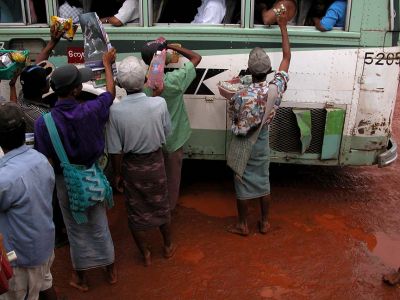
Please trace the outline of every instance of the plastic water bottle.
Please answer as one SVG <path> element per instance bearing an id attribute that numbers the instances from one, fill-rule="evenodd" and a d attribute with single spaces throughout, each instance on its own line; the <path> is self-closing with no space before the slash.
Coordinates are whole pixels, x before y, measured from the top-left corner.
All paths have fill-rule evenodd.
<path id="1" fill-rule="evenodd" d="M 156 52 L 150 64 L 150 65 L 147 76 L 147 86 L 153 90 L 157 88 L 162 89 L 164 84 L 164 72 L 166 56 L 166 51 L 164 48 L 164 50 Z"/>

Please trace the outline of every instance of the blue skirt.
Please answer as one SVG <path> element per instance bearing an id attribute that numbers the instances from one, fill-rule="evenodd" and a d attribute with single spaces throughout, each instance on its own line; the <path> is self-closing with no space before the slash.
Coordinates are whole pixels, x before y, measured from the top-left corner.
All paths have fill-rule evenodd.
<path id="1" fill-rule="evenodd" d="M 241 200 L 245 200 L 257 198 L 271 194 L 270 193 L 269 170 L 270 157 L 269 138 L 269 133 L 268 126 L 264 126 L 261 130 L 257 140 L 252 149 L 250 157 L 243 175 L 241 179 L 235 176 L 234 183 L 237 199 Z"/>
<path id="2" fill-rule="evenodd" d="M 113 241 L 109 230 L 106 212 L 106 206 L 103 204 L 98 204 L 87 209 L 88 222 L 83 224 L 77 224 L 71 213 L 69 206 L 69 201 L 66 187 L 63 175 L 56 175 L 56 184 L 57 194 L 66 228 L 70 245 L 70 252 L 72 263 L 74 270 L 85 270 L 109 265 L 114 263 L 115 258 Z"/>

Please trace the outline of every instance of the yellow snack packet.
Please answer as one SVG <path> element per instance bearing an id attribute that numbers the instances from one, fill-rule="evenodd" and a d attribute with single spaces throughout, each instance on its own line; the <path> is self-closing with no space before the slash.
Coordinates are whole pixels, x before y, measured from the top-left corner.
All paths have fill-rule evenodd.
<path id="1" fill-rule="evenodd" d="M 75 34 L 78 27 L 78 26 L 73 24 L 72 18 L 64 19 L 66 18 L 61 18 L 57 16 L 52 16 L 51 19 L 51 25 L 55 25 L 57 26 L 59 30 L 65 30 L 63 37 L 64 38 L 68 40 L 73 40 Z"/>

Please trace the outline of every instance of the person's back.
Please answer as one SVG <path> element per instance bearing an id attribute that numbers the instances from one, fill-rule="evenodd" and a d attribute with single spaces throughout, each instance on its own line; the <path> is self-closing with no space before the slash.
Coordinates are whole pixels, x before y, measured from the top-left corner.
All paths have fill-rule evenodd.
<path id="1" fill-rule="evenodd" d="M 26 146 L 22 146 L 7 153 L 0 161 L 0 227 L 2 232 L 5 237 L 5 245 L 8 250 L 15 250 L 18 258 L 16 264 L 19 266 L 30 267 L 40 265 L 51 255 L 54 245 L 54 225 L 52 219 L 52 197 L 54 185 L 54 173 L 52 168 L 45 157 L 36 151 Z"/>
<path id="2" fill-rule="evenodd" d="M 112 105 L 110 113 L 110 124 L 117 127 L 118 131 L 123 147 L 123 153 L 149 153 L 157 150 L 166 140 L 165 126 L 167 122 L 168 113 L 166 104 L 164 99 L 160 97 L 148 97 L 143 92 L 128 95 L 121 99 L 121 102 Z"/>
<path id="3" fill-rule="evenodd" d="M 54 246 L 55 230 L 52 218 L 52 197 L 55 178 L 53 169 L 45 157 L 36 151 L 24 145 L 26 124 L 21 110 L 13 103 L 1 103 L 0 108 L 0 146 L 5 154 L 0 160 L 0 230 L 3 236 L 6 252 L 15 251 L 18 259 L 13 263 L 14 275 L 10 280 L 10 288 L 7 294 L 0 297 L 0 299 L 25 299 L 28 294 L 30 299 L 37 299 L 40 293 L 45 299 L 54 299 L 55 293 L 52 287 L 52 280 L 50 269 L 54 256 Z"/>
<path id="4" fill-rule="evenodd" d="M 193 23 L 204 24 L 218 24 L 222 23 L 223 20 L 226 12 L 226 5 L 225 0 L 203 0 L 201 5 L 198 9 L 198 12 L 194 18 L 195 19 L 191 22 Z"/>

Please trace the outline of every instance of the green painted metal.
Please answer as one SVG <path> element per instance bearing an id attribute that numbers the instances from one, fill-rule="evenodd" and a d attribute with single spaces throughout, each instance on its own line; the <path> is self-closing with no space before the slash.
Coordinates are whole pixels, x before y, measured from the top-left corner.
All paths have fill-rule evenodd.
<path id="1" fill-rule="evenodd" d="M 227 131 L 223 130 L 213 130 L 193 129 L 192 134 L 190 138 L 187 142 L 184 147 L 184 152 L 187 158 L 213 159 L 219 159 L 224 160 L 225 158 L 226 147 Z"/>
<path id="2" fill-rule="evenodd" d="M 340 147 L 344 124 L 345 114 L 345 109 L 331 108 L 330 109 L 326 109 L 327 113 L 326 118 L 325 128 L 321 158 L 323 160 L 338 159 L 339 155 Z"/>
<path id="3" fill-rule="evenodd" d="M 377 156 L 385 151 L 386 147 L 379 150 L 360 150 L 352 149 L 342 155 L 337 159 L 321 160 L 321 155 L 307 153 L 303 154 L 299 153 L 289 153 L 277 152 L 272 150 L 270 154 L 271 162 L 276 163 L 285 163 L 309 165 L 341 166 L 364 165 L 372 165 L 377 163 Z M 193 129 L 192 135 L 191 137 L 184 147 L 185 154 L 185 158 L 196 159 L 225 160 L 226 150 L 228 147 L 230 131 L 220 130 L 207 130 Z M 352 143 L 356 137 L 358 145 L 368 144 L 370 140 L 370 137 L 341 136 L 342 142 Z"/>
<path id="4" fill-rule="evenodd" d="M 299 126 L 300 132 L 300 138 L 302 146 L 302 155 L 306 152 L 310 145 L 312 137 L 311 130 L 311 111 L 308 109 L 294 109 L 292 110 L 296 117 L 298 128 Z"/>

